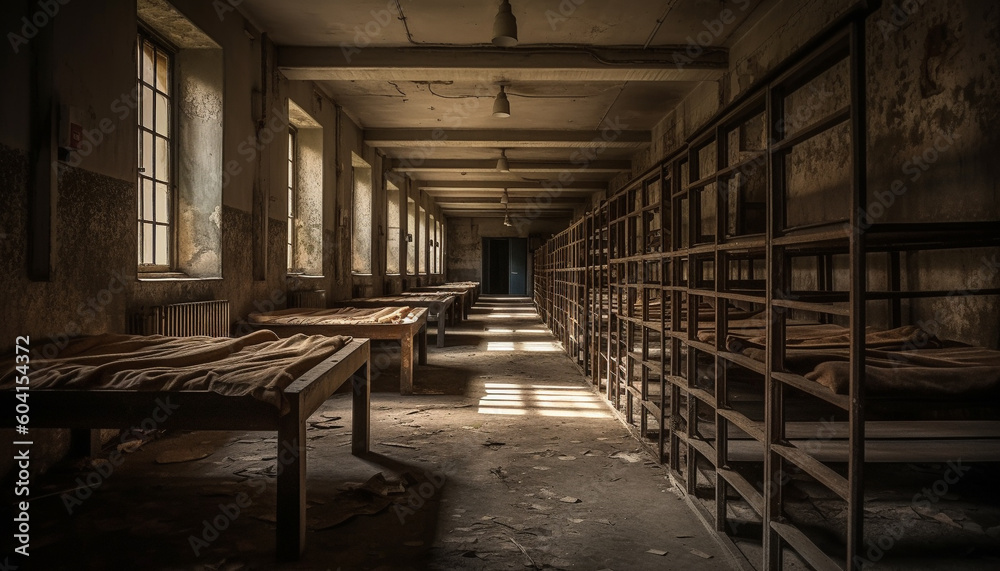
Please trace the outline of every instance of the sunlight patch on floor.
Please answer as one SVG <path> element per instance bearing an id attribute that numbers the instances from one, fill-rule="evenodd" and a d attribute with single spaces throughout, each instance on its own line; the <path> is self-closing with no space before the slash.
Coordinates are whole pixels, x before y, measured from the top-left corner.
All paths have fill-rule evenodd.
<path id="1" fill-rule="evenodd" d="M 487 341 L 487 351 L 500 352 L 562 352 L 562 347 L 558 342 L 548 341 L 529 342 L 515 341 Z"/>
<path id="2" fill-rule="evenodd" d="M 522 416 L 531 415 L 554 417 L 599 418 L 611 417 L 603 401 L 587 389 L 569 386 L 539 385 L 522 385 L 511 383 L 485 383 L 486 394 L 480 399 L 478 411 L 481 414 Z"/>

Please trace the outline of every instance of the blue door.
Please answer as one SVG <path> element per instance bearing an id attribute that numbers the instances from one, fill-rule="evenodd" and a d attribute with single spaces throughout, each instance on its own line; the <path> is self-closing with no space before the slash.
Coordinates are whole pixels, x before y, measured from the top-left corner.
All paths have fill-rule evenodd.
<path id="1" fill-rule="evenodd" d="M 523 296 L 527 295 L 527 238 L 511 238 L 509 246 L 509 294 L 514 295 Z"/>

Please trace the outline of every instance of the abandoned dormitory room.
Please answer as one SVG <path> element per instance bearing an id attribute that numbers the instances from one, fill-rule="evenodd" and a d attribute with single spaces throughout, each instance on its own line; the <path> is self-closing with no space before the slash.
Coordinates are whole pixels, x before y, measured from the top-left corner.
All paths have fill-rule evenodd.
<path id="1" fill-rule="evenodd" d="M 399 570 L 996 571 L 1000 558 L 1000 3 L 983 0 L 5 0 L 0 6 L 0 193 L 0 518 L 0 570 Z"/>

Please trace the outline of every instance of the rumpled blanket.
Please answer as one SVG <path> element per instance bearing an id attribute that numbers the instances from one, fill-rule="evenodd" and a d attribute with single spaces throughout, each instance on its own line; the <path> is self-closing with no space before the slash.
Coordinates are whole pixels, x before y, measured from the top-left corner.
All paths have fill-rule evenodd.
<path id="1" fill-rule="evenodd" d="M 352 338 L 344 336 L 298 335 L 283 339 L 269 331 L 259 331 L 239 338 L 146 336 L 107 334 L 74 339 L 54 359 L 32 359 L 29 385 L 34 389 L 122 390 L 147 391 L 208 391 L 231 396 L 250 396 L 287 412 L 287 405 L 281 393 L 297 378 L 345 346 Z M 9 389 L 15 385 L 14 355 L 0 361 L 0 389 Z"/>
<path id="2" fill-rule="evenodd" d="M 327 309 L 294 308 L 263 313 L 253 313 L 249 315 L 249 322 L 257 324 L 296 325 L 341 325 L 411 323 L 416 320 L 416 316 L 412 314 L 414 310 L 406 305 L 397 307 L 371 308 L 360 308 L 350 307 Z"/>
<path id="3" fill-rule="evenodd" d="M 866 334 L 866 357 L 865 392 L 870 395 L 927 396 L 994 396 L 1000 393 L 1000 351 L 970 346 L 929 335 L 916 326 L 910 325 L 887 330 L 869 329 Z M 789 320 L 786 332 L 785 369 L 801 375 L 826 387 L 838 394 L 849 394 L 849 357 L 850 337 L 848 329 L 838 325 Z M 764 363 L 766 357 L 765 320 L 753 319 L 733 323 L 726 338 L 726 349 Z M 714 342 L 714 332 L 706 332 L 698 337 L 705 342 Z"/>

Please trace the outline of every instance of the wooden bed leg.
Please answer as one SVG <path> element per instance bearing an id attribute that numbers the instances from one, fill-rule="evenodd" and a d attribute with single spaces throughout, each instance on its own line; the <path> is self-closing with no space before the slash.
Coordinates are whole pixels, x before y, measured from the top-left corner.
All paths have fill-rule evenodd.
<path id="1" fill-rule="evenodd" d="M 276 539 L 278 557 L 283 560 L 298 560 L 305 548 L 306 530 L 306 448 L 306 421 L 299 400 L 289 399 L 291 410 L 279 419 L 277 461 Z"/>
<path id="2" fill-rule="evenodd" d="M 425 323 L 421 330 L 418 333 L 418 345 L 419 365 L 427 365 L 427 324 Z"/>
<path id="3" fill-rule="evenodd" d="M 413 394 L 414 352 L 414 348 L 413 337 L 408 332 L 402 336 L 401 343 L 400 366 L 401 364 L 400 377 L 400 393 L 406 395 Z M 422 334 L 418 332 L 418 337 Z"/>
<path id="4" fill-rule="evenodd" d="M 366 359 L 365 364 L 352 377 L 353 394 L 352 425 L 352 454 L 358 456 L 366 454 L 370 451 L 370 374 L 369 363 Z"/>
<path id="5" fill-rule="evenodd" d="M 446 320 L 444 313 L 443 312 L 438 314 L 437 329 L 437 347 L 442 348 L 445 346 Z"/>
<path id="6" fill-rule="evenodd" d="M 100 429 L 72 429 L 70 432 L 70 456 L 75 458 L 92 457 L 97 456 L 101 451 Z"/>

